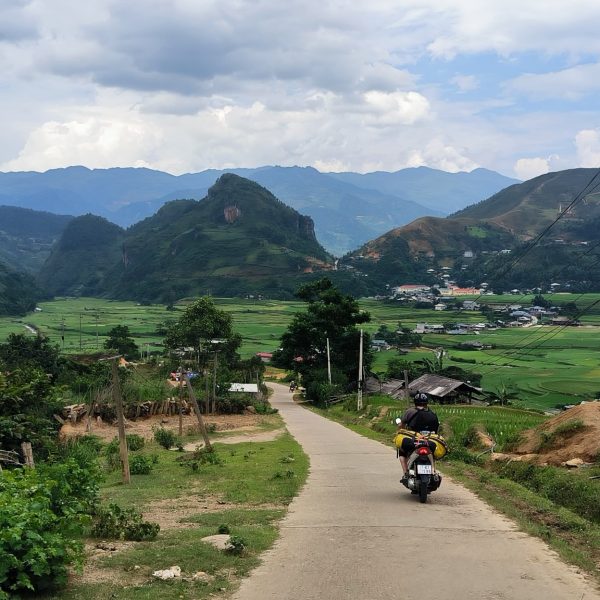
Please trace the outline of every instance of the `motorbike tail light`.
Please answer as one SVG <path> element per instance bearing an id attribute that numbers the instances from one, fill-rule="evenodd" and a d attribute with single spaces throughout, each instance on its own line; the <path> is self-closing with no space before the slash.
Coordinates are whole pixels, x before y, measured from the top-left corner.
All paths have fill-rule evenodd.
<path id="1" fill-rule="evenodd" d="M 422 456 L 430 454 L 430 449 L 427 447 L 422 447 L 417 450 L 417 454 Z"/>

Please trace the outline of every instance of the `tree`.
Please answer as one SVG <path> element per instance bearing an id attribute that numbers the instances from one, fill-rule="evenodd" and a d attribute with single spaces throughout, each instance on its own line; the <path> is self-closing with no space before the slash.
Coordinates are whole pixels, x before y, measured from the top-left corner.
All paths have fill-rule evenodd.
<path id="1" fill-rule="evenodd" d="M 25 369 L 40 369 L 45 373 L 51 375 L 53 380 L 57 377 L 64 365 L 60 358 L 60 352 L 58 346 L 51 345 L 47 338 L 38 335 L 33 337 L 22 334 L 10 334 L 7 339 L 6 343 L 0 345 L 0 361 L 5 369 L 11 371 L 18 368 Z"/>
<path id="2" fill-rule="evenodd" d="M 508 386 L 505 382 L 501 382 L 497 389 L 490 393 L 491 401 L 492 404 L 498 404 L 502 406 L 509 405 L 514 401 L 519 399 L 519 393 L 514 387 Z"/>
<path id="3" fill-rule="evenodd" d="M 370 321 L 369 313 L 361 311 L 357 301 L 351 296 L 342 294 L 327 277 L 300 287 L 295 295 L 307 303 L 307 310 L 296 314 L 281 339 L 281 347 L 274 355 L 274 360 L 277 365 L 301 373 L 305 384 L 318 374 L 320 379 L 326 371 L 327 366 L 326 341 L 329 337 L 332 367 L 342 376 L 342 384 L 356 381 L 358 373 L 359 345 L 360 333 L 356 326 Z M 363 364 L 365 369 L 369 370 L 373 357 L 370 348 L 368 333 L 363 336 Z"/>
<path id="4" fill-rule="evenodd" d="M 189 347 L 196 349 L 198 353 L 218 347 L 219 354 L 229 363 L 235 363 L 239 360 L 237 350 L 241 344 L 241 336 L 233 331 L 233 320 L 230 314 L 217 308 L 211 297 L 202 297 L 191 304 L 186 308 L 182 315 L 176 322 L 169 324 L 164 341 L 165 346 L 170 349 Z M 211 344 L 211 340 L 219 340 L 218 346 Z"/>
<path id="5" fill-rule="evenodd" d="M 118 325 L 111 329 L 108 333 L 108 338 L 103 345 L 107 349 L 112 349 L 125 356 L 130 356 L 138 352 L 138 347 L 131 335 L 128 326 Z"/>

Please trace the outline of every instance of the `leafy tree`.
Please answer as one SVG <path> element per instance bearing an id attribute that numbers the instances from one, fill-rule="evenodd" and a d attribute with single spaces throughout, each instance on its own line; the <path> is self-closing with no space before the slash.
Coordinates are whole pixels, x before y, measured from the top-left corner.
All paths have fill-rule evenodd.
<path id="1" fill-rule="evenodd" d="M 296 314 L 281 339 L 281 347 L 274 355 L 274 360 L 277 365 L 301 373 L 304 381 L 315 379 L 314 375 L 318 373 L 326 373 L 327 362 L 326 341 L 329 337 L 332 367 L 342 375 L 341 384 L 356 381 L 358 372 L 359 344 L 360 333 L 356 326 L 370 321 L 370 315 L 360 309 L 357 301 L 351 296 L 342 294 L 329 279 L 324 278 L 300 287 L 296 295 L 307 303 L 307 310 Z M 369 342 L 370 338 L 368 334 L 364 334 L 363 343 L 363 364 L 365 369 L 369 370 L 373 358 Z M 322 374 L 319 379 L 327 376 Z"/>
<path id="2" fill-rule="evenodd" d="M 6 343 L 0 345 L 0 362 L 6 370 L 11 371 L 17 369 L 40 369 L 45 373 L 51 375 L 52 379 L 56 378 L 63 367 L 60 357 L 60 352 L 58 346 L 51 345 L 47 338 L 40 336 L 33 337 L 22 334 L 10 334 L 7 339 Z"/>
<path id="3" fill-rule="evenodd" d="M 551 306 L 551 302 L 546 299 L 543 295 L 539 294 L 535 295 L 531 302 L 533 306 L 539 306 L 544 308 L 548 308 Z"/>
<path id="4" fill-rule="evenodd" d="M 23 440 L 31 442 L 36 455 L 43 458 L 54 449 L 59 425 L 52 415 L 60 410 L 61 405 L 57 398 L 56 391 L 43 371 L 34 369 L 23 370 L 17 369 L 6 375 L 0 375 L 0 447 L 6 450 L 20 451 L 20 447 Z"/>
<path id="5" fill-rule="evenodd" d="M 502 406 L 509 405 L 514 401 L 519 399 L 519 394 L 517 390 L 512 386 L 508 386 L 505 382 L 501 382 L 499 386 L 490 394 L 492 404 L 498 404 Z"/>
<path id="6" fill-rule="evenodd" d="M 389 378 L 404 379 L 404 370 L 408 371 L 409 379 L 414 379 L 422 374 L 422 369 L 412 361 L 407 360 L 399 356 L 395 356 L 388 361 L 386 375 Z"/>
<path id="7" fill-rule="evenodd" d="M 108 338 L 103 345 L 107 349 L 114 349 L 119 353 L 128 356 L 135 355 L 138 351 L 138 347 L 131 335 L 128 326 L 121 325 L 117 325 L 108 332 Z"/>
<path id="8" fill-rule="evenodd" d="M 222 340 L 218 347 L 220 355 L 225 357 L 227 363 L 236 363 L 238 359 L 237 350 L 241 344 L 241 336 L 233 331 L 233 320 L 230 314 L 216 307 L 212 298 L 204 296 L 188 306 L 177 321 L 169 325 L 164 340 L 165 346 L 170 349 L 176 349 L 190 346 L 200 352 L 211 348 L 211 340 Z"/>

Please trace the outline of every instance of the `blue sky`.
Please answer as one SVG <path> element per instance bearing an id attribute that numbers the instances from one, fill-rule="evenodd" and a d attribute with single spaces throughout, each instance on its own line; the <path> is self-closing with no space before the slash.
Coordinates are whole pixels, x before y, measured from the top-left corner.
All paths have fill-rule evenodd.
<path id="1" fill-rule="evenodd" d="M 600 166 L 600 35 L 600 3 L 595 0 L 503 0 L 374 0 L 362 3 L 340 0 L 219 0 L 89 0 L 82 4 L 66 0 L 0 0 L 0 116 L 3 135 L 0 170 L 44 170 L 78 163 L 90 167 L 145 166 L 175 173 L 236 166 L 309 165 L 325 171 L 393 170 L 422 165 L 452 171 L 486 167 L 523 180 L 554 169 Z"/>

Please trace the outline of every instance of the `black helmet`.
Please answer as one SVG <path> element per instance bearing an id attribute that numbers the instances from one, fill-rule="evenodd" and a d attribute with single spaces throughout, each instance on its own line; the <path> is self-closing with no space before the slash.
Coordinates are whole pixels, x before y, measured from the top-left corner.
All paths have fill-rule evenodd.
<path id="1" fill-rule="evenodd" d="M 417 392 L 414 397 L 414 404 L 417 405 L 426 405 L 428 402 L 428 397 L 425 393 L 421 392 Z"/>

